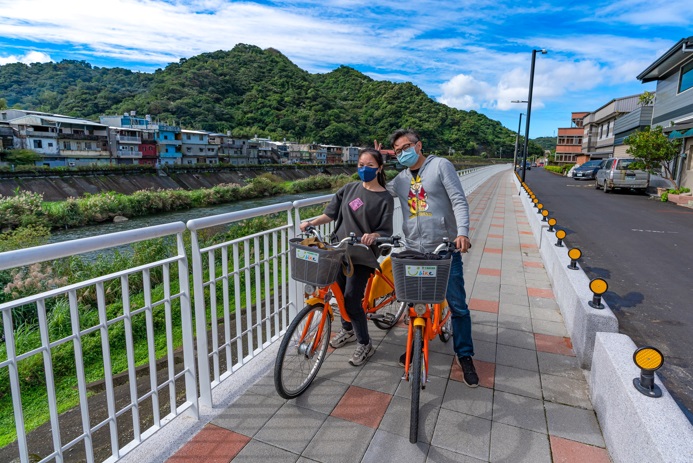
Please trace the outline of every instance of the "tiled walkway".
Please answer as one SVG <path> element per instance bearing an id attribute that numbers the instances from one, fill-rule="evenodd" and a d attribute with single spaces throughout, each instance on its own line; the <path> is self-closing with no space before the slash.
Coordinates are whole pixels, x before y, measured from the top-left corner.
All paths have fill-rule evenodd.
<path id="1" fill-rule="evenodd" d="M 465 285 L 472 314 L 476 364 L 480 377 L 480 387 L 473 389 L 461 382 L 461 372 L 453 361 L 452 346 L 436 339 L 430 346 L 430 381 L 421 396 L 420 436 L 417 445 L 408 442 L 410 384 L 400 379 L 404 370 L 396 364 L 406 340 L 406 328 L 400 325 L 387 332 L 369 326 L 377 352 L 363 367 L 353 367 L 347 363 L 353 344 L 330 353 L 311 388 L 298 399 L 285 401 L 275 391 L 271 374 L 261 379 L 168 460 L 174 462 L 404 462 L 609 462 L 604 441 L 589 398 L 586 380 L 576 360 L 543 265 L 509 171 L 494 177 L 470 196 L 473 249 L 464 257 Z"/>

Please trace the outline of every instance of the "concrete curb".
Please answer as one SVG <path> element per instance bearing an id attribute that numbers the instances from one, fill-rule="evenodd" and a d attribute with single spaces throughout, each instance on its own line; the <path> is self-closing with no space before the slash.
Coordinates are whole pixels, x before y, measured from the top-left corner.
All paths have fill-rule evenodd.
<path id="1" fill-rule="evenodd" d="M 618 321 L 608 305 L 603 301 L 604 309 L 595 309 L 589 306 L 588 302 L 592 300 L 593 295 L 589 288 L 589 279 L 583 270 L 568 270 L 570 259 L 567 254 L 568 248 L 554 246 L 557 240 L 553 232 L 548 232 L 548 224 L 542 221 L 542 216 L 537 213 L 528 195 L 522 191 L 520 196 L 546 270 L 554 289 L 554 294 L 560 309 L 575 352 L 581 367 L 586 369 L 590 369 L 596 332 L 618 332 Z M 522 188 L 517 178 L 512 176 L 518 188 Z"/>
<path id="2" fill-rule="evenodd" d="M 590 382 L 593 405 L 598 417 L 609 452 L 615 462 L 690 462 L 693 457 L 693 427 L 681 411 L 671 396 L 655 375 L 655 382 L 662 390 L 663 394 L 661 398 L 654 399 L 646 396 L 637 391 L 633 385 L 633 379 L 639 377 L 641 371 L 633 364 L 632 357 L 637 345 L 626 335 L 615 333 L 597 333 Z"/>
<path id="3" fill-rule="evenodd" d="M 587 275 L 581 269 L 576 271 L 566 268 L 570 262 L 566 247 L 555 247 L 556 238 L 554 234 L 547 231 L 548 225 L 542 222 L 529 198 L 523 190 L 517 177 L 513 176 L 546 269 L 554 289 L 554 293 L 579 362 L 583 368 L 590 369 L 590 390 L 592 403 L 597 415 L 609 453 L 614 462 L 650 461 L 655 462 L 690 462 L 693 455 L 693 427 L 671 396 L 655 375 L 657 385 L 662 389 L 663 397 L 656 399 L 644 396 L 633 387 L 633 378 L 639 377 L 640 371 L 634 364 L 632 358 L 636 346 L 629 336 L 618 333 L 617 319 L 604 301 L 604 309 L 594 309 L 587 304 L 592 298 Z"/>

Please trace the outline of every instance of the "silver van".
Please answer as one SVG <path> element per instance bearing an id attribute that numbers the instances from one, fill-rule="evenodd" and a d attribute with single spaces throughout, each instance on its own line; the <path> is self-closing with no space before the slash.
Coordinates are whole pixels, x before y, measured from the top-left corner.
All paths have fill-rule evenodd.
<path id="1" fill-rule="evenodd" d="M 648 172 L 641 170 L 634 170 L 628 167 L 636 160 L 631 158 L 611 158 L 606 160 L 602 168 L 597 172 L 596 176 L 595 187 L 598 189 L 602 188 L 604 192 L 608 192 L 614 189 L 619 188 L 636 189 L 644 192 L 649 185 L 650 175 Z"/>

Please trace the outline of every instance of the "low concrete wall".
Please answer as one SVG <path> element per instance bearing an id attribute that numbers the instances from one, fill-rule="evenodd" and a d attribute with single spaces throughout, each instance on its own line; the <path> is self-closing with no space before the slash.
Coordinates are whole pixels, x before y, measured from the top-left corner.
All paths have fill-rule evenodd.
<path id="1" fill-rule="evenodd" d="M 641 371 L 634 365 L 632 357 L 637 345 L 626 335 L 618 333 L 618 323 L 613 313 L 603 300 L 604 309 L 594 309 L 586 303 L 593 298 L 588 286 L 589 280 L 584 271 L 567 269 L 570 259 L 567 255 L 568 247 L 555 247 L 556 240 L 554 233 L 548 232 L 548 224 L 544 223 L 515 176 L 513 176 L 546 269 L 552 283 L 555 296 L 563 316 L 566 328 L 571 337 L 575 353 L 582 367 L 591 370 L 589 383 L 592 403 L 597 415 L 610 456 L 617 463 L 646 462 L 689 463 L 693 461 L 693 427 L 657 377 L 655 382 L 662 390 L 664 396 L 656 399 L 644 396 L 633 387 L 633 378 L 639 377 Z"/>
<path id="2" fill-rule="evenodd" d="M 592 402 L 602 429 L 606 444 L 614 462 L 645 462 L 690 463 L 693 459 L 693 427 L 683 414 L 671 396 L 655 375 L 655 383 L 662 389 L 663 395 L 659 398 L 650 398 L 637 391 L 633 385 L 633 379 L 639 377 L 640 371 L 634 364 L 632 358 L 636 346 L 627 335 L 612 333 L 597 333 L 590 382 Z"/>
<path id="3" fill-rule="evenodd" d="M 556 299 L 560 309 L 576 355 L 582 368 L 589 369 L 591 365 L 596 332 L 618 332 L 618 321 L 608 305 L 603 301 L 604 309 L 595 309 L 589 306 L 588 302 L 592 300 L 593 295 L 589 288 L 589 279 L 582 269 L 576 270 L 567 269 L 571 259 L 567 256 L 568 248 L 554 246 L 557 240 L 554 233 L 548 231 L 548 223 L 542 221 L 542 216 L 537 211 L 528 195 L 521 190 L 521 199 L 548 275 L 551 281 Z M 514 177 L 517 188 L 521 189 L 520 182 Z"/>

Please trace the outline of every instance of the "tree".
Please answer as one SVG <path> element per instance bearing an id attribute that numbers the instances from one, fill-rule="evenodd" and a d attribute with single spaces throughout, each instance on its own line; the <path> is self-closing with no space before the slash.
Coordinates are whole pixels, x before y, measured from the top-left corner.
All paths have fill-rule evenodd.
<path id="1" fill-rule="evenodd" d="M 18 165 L 33 165 L 37 161 L 42 159 L 41 155 L 33 151 L 26 149 L 14 149 L 6 151 L 5 157 L 5 161 L 11 164 Z"/>
<path id="2" fill-rule="evenodd" d="M 680 147 L 680 139 L 670 140 L 663 134 L 661 126 L 657 126 L 654 130 L 649 127 L 625 138 L 624 143 L 629 146 L 626 152 L 634 157 L 637 162 L 636 168 L 642 168 L 653 173 L 663 167 L 667 179 L 673 180 L 673 176 L 670 168 L 670 163 L 678 155 Z"/>
<path id="3" fill-rule="evenodd" d="M 638 101 L 638 105 L 643 106 L 648 106 L 654 101 L 655 97 L 655 93 L 647 91 L 644 92 L 644 93 L 640 95 Z"/>
<path id="4" fill-rule="evenodd" d="M 7 103 L 6 99 L 2 98 L 0 98 L 0 110 L 8 109 L 7 108 Z"/>

